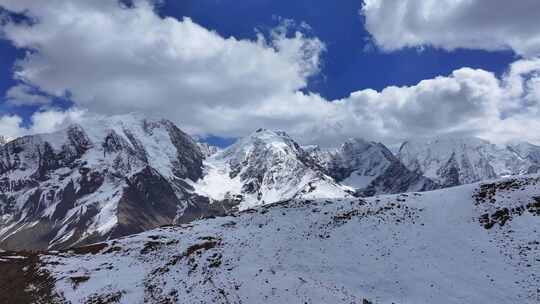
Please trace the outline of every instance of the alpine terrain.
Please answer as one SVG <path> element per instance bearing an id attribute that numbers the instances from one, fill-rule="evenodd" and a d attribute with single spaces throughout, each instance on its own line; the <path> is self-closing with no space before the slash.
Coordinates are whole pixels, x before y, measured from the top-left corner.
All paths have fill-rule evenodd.
<path id="1" fill-rule="evenodd" d="M 107 117 L 87 117 L 56 132 L 21 137 L 0 145 L 0 273 L 0 303 L 538 303 L 540 299 L 540 244 L 538 238 L 540 226 L 540 176 L 524 174 L 536 172 L 539 155 L 538 147 L 523 142 L 499 147 L 478 139 L 437 139 L 425 142 L 407 141 L 396 156 L 382 144 L 353 138 L 336 148 L 302 147 L 285 132 L 260 129 L 223 150 L 195 140 L 168 120 L 150 119 L 136 114 Z M 493 182 L 473 183 L 488 178 Z"/>
<path id="2" fill-rule="evenodd" d="M 202 216 L 225 214 L 219 204 L 209 205 L 209 200 L 194 194 L 190 184 L 203 176 L 203 154 L 191 137 L 180 130 L 170 121 L 145 119 L 139 115 L 124 115 L 107 118 L 87 119 L 79 124 L 71 125 L 56 133 L 27 136 L 16 139 L 0 146 L 0 248 L 25 249 L 63 248 L 95 242 L 144 231 L 168 224 L 186 222 Z"/>
<path id="3" fill-rule="evenodd" d="M 473 184 L 429 192 L 358 198 L 323 200 L 294 199 L 232 214 L 226 217 L 204 220 L 178 226 L 164 227 L 128 237 L 75 249 L 47 253 L 5 252 L 0 254 L 0 270 L 10 276 L 0 276 L 0 285 L 13 287 L 14 292 L 0 294 L 0 301 L 10 304 L 22 298 L 37 303 L 339 303 L 518 303 L 531 304 L 540 302 L 540 244 L 538 239 L 540 228 L 540 176 L 503 179 L 489 183 Z"/>
<path id="4" fill-rule="evenodd" d="M 322 149 L 316 146 L 307 147 L 310 153 L 321 165 L 329 175 L 342 184 L 354 188 L 361 196 L 370 196 L 375 194 L 388 193 L 398 193 L 410 191 L 421 191 L 432 190 L 438 188 L 438 184 L 425 177 L 420 173 L 410 170 L 386 147 L 382 143 L 369 142 L 356 138 L 351 139 L 344 143 L 338 148 L 332 149 Z"/>
<path id="5" fill-rule="evenodd" d="M 399 159 L 411 170 L 436 181 L 444 186 L 453 186 L 512 175 L 518 175 L 536 173 L 540 168 L 540 146 L 536 146 L 529 143 L 517 143 L 506 145 L 496 145 L 482 139 L 470 137 L 439 137 L 437 138 L 409 140 L 402 145 L 398 154 Z"/>
<path id="6" fill-rule="evenodd" d="M 323 168 L 297 143 L 284 132 L 260 129 L 252 134 L 240 140 L 229 148 L 214 155 L 207 159 L 205 176 L 194 187 L 199 194 L 218 201 L 225 199 L 235 200 L 240 203 L 240 209 L 277 202 L 294 198 L 338 198 L 350 196 L 352 190 L 339 184 L 334 180 L 325 174 Z"/>

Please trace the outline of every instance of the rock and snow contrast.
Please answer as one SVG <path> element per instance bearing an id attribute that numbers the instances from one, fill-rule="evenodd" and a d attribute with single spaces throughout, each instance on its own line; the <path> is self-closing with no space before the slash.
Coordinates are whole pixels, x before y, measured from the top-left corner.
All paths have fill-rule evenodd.
<path id="1" fill-rule="evenodd" d="M 319 164 L 291 138 L 283 132 L 260 129 L 239 141 L 230 147 L 212 156 L 206 160 L 206 175 L 194 186 L 196 193 L 210 198 L 215 201 L 230 200 L 238 202 L 241 210 L 255 206 L 273 203 L 294 198 L 338 198 L 350 196 L 351 189 L 340 185 L 324 173 Z"/>
<path id="2" fill-rule="evenodd" d="M 536 173 L 540 168 L 540 147 L 527 143 L 518 143 L 506 145 L 496 145 L 484 140 L 476 138 L 445 137 L 422 140 L 410 140 L 404 143 L 400 149 L 398 157 L 410 170 L 420 173 L 444 186 L 453 186 L 512 175 L 518 175 Z"/>
<path id="3" fill-rule="evenodd" d="M 16 139 L 0 147 L 0 247 L 27 249 L 62 248 L 99 241 L 139 232 L 175 222 L 185 222 L 211 214 L 223 214 L 222 210 L 213 210 L 207 199 L 194 195 L 190 183 L 201 178 L 203 173 L 203 155 L 195 142 L 172 123 L 165 120 L 150 120 L 137 115 L 124 115 L 107 118 L 87 119 L 55 133 L 29 136 Z"/>
<path id="4" fill-rule="evenodd" d="M 25 299 L 38 303 L 339 303 L 490 303 L 497 304 L 516 303 L 531 304 L 540 302 L 540 196 L 540 178 L 535 176 L 504 179 L 484 184 L 473 184 L 428 192 L 345 199 L 321 200 L 296 199 L 235 213 L 230 216 L 199 221 L 174 227 L 164 227 L 136 235 L 72 250 L 37 254 L 8 252 L 0 253 L 0 259 L 11 263 L 0 263 L 1 271 L 9 268 L 11 277 L 0 276 L 0 283 L 20 286 L 13 292 L 0 295 L 0 300 L 13 301 Z"/>
<path id="5" fill-rule="evenodd" d="M 61 249 L 93 243 L 141 232 L 164 225 L 186 223 L 202 218 L 227 215 L 231 212 L 293 199 L 335 199 L 430 190 L 504 176 L 537 172 L 540 161 L 540 147 L 525 143 L 515 143 L 502 147 L 496 146 L 482 140 L 451 138 L 405 142 L 396 158 L 383 144 L 353 138 L 335 149 L 323 149 L 313 146 L 303 148 L 284 132 L 260 129 L 224 150 L 194 140 L 169 121 L 149 119 L 137 114 L 107 117 L 89 117 L 58 132 L 21 137 L 0 145 L 0 249 Z"/>
<path id="6" fill-rule="evenodd" d="M 201 142 L 197 142 L 198 146 L 205 158 L 207 158 L 213 156 L 213 155 L 218 153 L 220 150 L 218 147 L 210 145 L 207 143 Z"/>
<path id="7" fill-rule="evenodd" d="M 352 138 L 337 148 L 302 147 L 284 132 L 261 129 L 223 150 L 195 141 L 171 122 L 133 114 L 104 118 L 87 118 L 54 133 L 21 137 L 0 145 L 0 273 L 0 287 L 11 292 L 0 292 L 0 303 L 448 303 L 538 303 L 540 299 L 540 178 L 536 175 L 500 177 L 536 173 L 540 160 L 540 147 L 521 142 L 498 147 L 480 139 L 443 138 L 405 142 L 396 157 L 382 144 Z M 495 181 L 474 184 L 487 178 Z"/>
<path id="8" fill-rule="evenodd" d="M 396 156 L 395 156 L 381 143 L 370 142 L 360 139 L 350 139 L 338 148 L 334 149 L 322 149 L 316 146 L 306 147 L 310 153 L 321 165 L 327 174 L 343 185 L 353 187 L 361 196 L 369 196 L 382 193 L 391 194 L 412 191 L 421 191 L 432 190 L 439 187 L 436 183 L 420 174 L 407 169 Z"/>
<path id="9" fill-rule="evenodd" d="M 222 152 L 208 144 L 198 143 L 169 121 L 148 119 L 140 115 L 132 114 L 106 118 L 89 117 L 58 132 L 22 137 L 0 146 L 0 247 L 10 249 L 59 249 L 96 242 L 144 231 L 164 225 L 183 223 L 206 217 L 225 215 L 234 210 L 240 210 L 290 199 L 331 199 L 378 194 L 435 189 L 435 184 L 428 179 L 408 170 L 383 145 L 356 140 L 344 144 L 338 149 L 317 153 L 312 148 L 308 153 L 285 133 L 260 129 Z"/>

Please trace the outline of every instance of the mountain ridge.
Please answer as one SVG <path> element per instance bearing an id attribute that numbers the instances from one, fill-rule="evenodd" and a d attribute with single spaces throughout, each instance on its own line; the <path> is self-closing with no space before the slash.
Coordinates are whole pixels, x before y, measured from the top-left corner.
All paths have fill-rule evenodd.
<path id="1" fill-rule="evenodd" d="M 53 303 L 115 300 L 120 303 L 133 303 L 143 300 L 147 303 L 243 303 L 247 302 L 284 303 L 433 303 L 434 299 L 440 304 L 471 303 L 537 303 L 540 298 L 538 289 L 540 248 L 535 231 L 540 230 L 540 176 L 517 177 L 426 192 L 331 200 L 292 200 L 235 213 L 230 216 L 198 221 L 188 225 L 164 227 L 128 237 L 61 252 L 47 252 L 36 255 L 14 252 L 0 252 L 0 269 L 9 265 L 42 270 L 41 275 L 28 280 L 19 288 L 20 292 L 31 292 L 34 298 Z M 17 280 L 23 271 L 19 270 L 0 280 Z"/>
<path id="2" fill-rule="evenodd" d="M 371 196 L 377 194 L 387 194 L 403 192 L 432 190 L 440 187 L 435 182 L 415 172 L 411 171 L 403 165 L 399 159 L 383 144 L 375 142 L 369 142 L 359 138 L 351 138 L 337 148 L 323 150 L 317 147 L 311 147 L 310 152 L 321 164 L 327 174 L 332 177 L 338 182 L 353 188 L 362 196 Z"/>
<path id="3" fill-rule="evenodd" d="M 12 249 L 62 249 L 124 236 L 165 225 L 185 223 L 202 218 L 226 215 L 233 212 L 294 199 L 337 199 L 429 190 L 500 177 L 496 172 L 523 174 L 537 171 L 540 158 L 540 147 L 525 143 L 516 143 L 503 149 L 479 139 L 465 140 L 454 138 L 448 142 L 434 140 L 427 145 L 416 145 L 411 149 L 411 141 L 403 144 L 397 157 L 383 144 L 356 138 L 348 140 L 337 148 L 302 147 L 285 132 L 260 129 L 222 151 L 196 141 L 168 120 L 149 119 L 139 113 L 109 117 L 91 117 L 52 133 L 23 136 L 0 146 L 0 247 Z M 438 165 L 422 167 L 420 163 Z M 458 154 L 455 146 L 464 148 Z M 426 155 L 433 158 L 421 160 Z M 463 156 L 474 156 L 471 160 Z"/>
<path id="4" fill-rule="evenodd" d="M 27 249 L 62 248 L 94 242 L 139 232 L 175 222 L 188 221 L 203 216 L 224 214 L 223 205 L 210 206 L 208 199 L 195 195 L 188 181 L 201 178 L 203 155 L 194 141 L 171 122 L 166 120 L 150 120 L 138 115 L 123 115 L 102 119 L 81 121 L 54 133 L 25 136 L 11 141 L 0 147 L 0 186 L 2 190 L 0 216 L 0 246 L 6 248 L 23 248 Z"/>
<path id="5" fill-rule="evenodd" d="M 344 197 L 350 194 L 347 189 L 339 185 L 323 173 L 322 167 L 306 152 L 285 132 L 260 129 L 240 140 L 228 148 L 207 159 L 208 174 L 195 186 L 199 194 L 208 196 L 217 200 L 227 197 L 235 197 L 240 203 L 240 209 L 267 204 L 298 197 L 324 197 L 329 198 Z M 216 186 L 215 179 L 225 181 L 217 191 L 211 188 Z"/>
<path id="6" fill-rule="evenodd" d="M 404 142 L 399 151 L 397 157 L 410 169 L 436 181 L 444 186 L 453 186 L 470 183 L 512 175 L 519 175 L 537 173 L 539 166 L 540 147 L 527 143 L 522 143 L 518 145 L 496 145 L 482 139 L 471 137 L 466 138 L 450 136 L 411 140 Z M 520 150 L 523 156 L 519 154 Z"/>

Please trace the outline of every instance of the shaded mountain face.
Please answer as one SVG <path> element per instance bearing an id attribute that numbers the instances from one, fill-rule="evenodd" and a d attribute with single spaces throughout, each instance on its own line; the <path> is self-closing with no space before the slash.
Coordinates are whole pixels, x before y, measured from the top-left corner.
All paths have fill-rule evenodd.
<path id="1" fill-rule="evenodd" d="M 211 157 L 212 155 L 217 154 L 220 150 L 218 147 L 207 144 L 209 143 L 197 142 L 198 146 L 205 158 Z"/>
<path id="2" fill-rule="evenodd" d="M 231 199 L 236 201 L 240 204 L 239 208 L 243 209 L 289 199 L 302 197 L 307 198 L 311 197 L 328 198 L 344 197 L 348 195 L 348 189 L 338 184 L 331 178 L 325 175 L 319 164 L 291 138 L 286 133 L 260 129 L 249 136 L 240 140 L 232 146 L 208 159 L 206 167 L 207 171 L 205 177 L 194 186 L 200 195 L 207 196 L 215 200 Z"/>
<path id="3" fill-rule="evenodd" d="M 514 143 L 507 145 L 507 149 L 517 154 L 520 158 L 524 160 L 528 163 L 527 167 L 527 172 L 525 173 L 531 174 L 540 172 L 540 146 L 534 145 L 527 142 L 517 142 L 519 143 Z"/>
<path id="4" fill-rule="evenodd" d="M 400 149 L 398 157 L 410 170 L 423 174 L 445 186 L 454 186 L 511 175 L 529 174 L 538 172 L 540 161 L 540 147 L 525 143 L 502 146 L 498 146 L 481 139 L 473 138 L 444 137 L 424 140 L 412 140 L 404 143 Z"/>
<path id="5" fill-rule="evenodd" d="M 203 173 L 203 155 L 195 142 L 172 123 L 165 120 L 150 120 L 134 115 L 125 115 L 103 119 L 89 120 L 77 125 L 72 125 L 61 131 L 50 134 L 28 136 L 16 139 L 0 147 L 0 247 L 33 249 L 52 248 L 63 248 L 118 237 L 143 231 L 164 225 L 186 221 L 213 214 L 223 214 L 222 206 L 210 206 L 208 199 L 193 194 L 190 183 L 201 178 Z"/>
<path id="6" fill-rule="evenodd" d="M 0 271 L 11 270 L 8 274 L 0 276 L 0 281 L 21 282 L 13 285 L 13 292 L 0 294 L 0 302 L 13 303 L 25 297 L 40 303 L 140 303 L 306 303 L 437 303 L 444 304 L 467 303 L 513 303 L 536 304 L 540 302 L 540 264 L 540 245 L 537 232 L 540 228 L 539 177 L 506 179 L 486 184 L 474 184 L 422 193 L 381 196 L 377 198 L 325 200 L 294 200 L 262 207 L 232 216 L 206 220 L 177 227 L 164 227 L 129 237 L 64 252 L 52 252 L 39 255 L 11 252 L 0 253 Z M 41 269 L 37 276 L 27 276 L 23 269 Z"/>
<path id="7" fill-rule="evenodd" d="M 392 154 L 383 144 L 372 142 L 368 142 L 361 139 L 352 139 L 342 144 L 338 149 L 330 149 L 324 150 L 314 146 L 307 148 L 311 155 L 324 169 L 327 174 L 343 185 L 351 187 L 357 190 L 360 195 L 367 196 L 378 194 L 398 193 L 412 191 L 423 191 L 432 190 L 439 187 L 436 183 L 416 172 L 411 171 L 402 164 L 399 159 Z"/>

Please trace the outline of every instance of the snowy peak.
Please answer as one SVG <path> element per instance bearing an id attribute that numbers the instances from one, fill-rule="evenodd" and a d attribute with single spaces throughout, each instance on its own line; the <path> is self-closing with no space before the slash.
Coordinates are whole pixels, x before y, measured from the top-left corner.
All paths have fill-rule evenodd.
<path id="1" fill-rule="evenodd" d="M 530 143 L 526 142 L 516 142 L 508 145 L 508 149 L 516 153 L 520 157 L 531 162 L 536 165 L 534 169 L 528 173 L 534 173 L 538 171 L 538 164 L 540 164 L 540 146 L 534 145 Z"/>
<path id="2" fill-rule="evenodd" d="M 358 138 L 350 139 L 337 148 L 324 150 L 317 147 L 313 147 L 309 149 L 312 157 L 321 163 L 328 175 L 344 185 L 357 189 L 359 194 L 366 196 L 383 193 L 394 193 L 410 191 L 423 191 L 437 188 L 437 185 L 420 174 L 408 170 L 391 152 L 387 147 L 380 143 L 366 141 Z"/>
<path id="3" fill-rule="evenodd" d="M 446 186 L 451 186 L 475 182 L 504 176 L 531 173 L 537 172 L 540 159 L 540 149 L 533 145 L 522 143 L 518 145 L 511 145 L 499 146 L 478 138 L 440 137 L 431 139 L 417 140 L 411 140 L 404 143 L 399 152 L 398 157 L 410 170 L 421 173 L 433 179 Z"/>
<path id="4" fill-rule="evenodd" d="M 216 200 L 234 198 L 241 202 L 240 209 L 272 203 L 297 197 L 313 197 L 317 196 L 330 198 L 347 196 L 347 189 L 337 184 L 329 177 L 325 175 L 318 163 L 289 136 L 284 132 L 261 129 L 240 140 L 232 146 L 207 160 L 207 175 L 195 187 L 200 194 L 208 196 Z"/>
<path id="5" fill-rule="evenodd" d="M 116 116 L 100 119 L 87 119 L 80 124 L 94 144 L 94 148 L 99 152 L 103 151 L 105 158 L 108 153 L 116 153 L 120 151 L 133 155 L 144 163 L 149 165 L 168 178 L 187 178 L 195 180 L 201 177 L 202 171 L 201 152 L 196 143 L 190 136 L 180 130 L 175 124 L 168 120 L 150 120 L 138 114 Z"/>
<path id="6" fill-rule="evenodd" d="M 203 173 L 203 155 L 193 139 L 179 129 L 171 121 L 147 119 L 139 115 L 124 115 L 105 118 L 91 117 L 53 133 L 28 136 L 16 139 L 0 147 L 0 187 L 2 191 L 0 198 L 0 247 L 25 249 L 59 248 L 117 237 L 197 217 L 208 211 L 208 201 L 192 194 L 193 188 L 188 184 L 201 178 Z"/>
<path id="7" fill-rule="evenodd" d="M 281 131 L 272 131 L 265 129 L 259 129 L 247 137 L 241 139 L 232 146 L 216 156 L 217 159 L 234 159 L 239 160 L 248 158 L 252 155 L 268 154 L 275 155 L 289 155 L 294 156 L 304 153 L 300 146 L 286 133 Z"/>
<path id="8" fill-rule="evenodd" d="M 247 137 L 240 140 L 234 145 L 215 156 L 215 160 L 222 160 L 228 162 L 235 172 L 244 168 L 250 168 L 254 170 L 272 170 L 274 166 L 282 164 L 286 162 L 300 164 L 305 167 L 317 171 L 321 170 L 318 163 L 314 161 L 308 153 L 302 149 L 300 145 L 291 138 L 287 133 L 280 131 L 272 131 L 264 129 L 260 129 Z M 294 173 L 288 170 L 283 173 Z"/>

